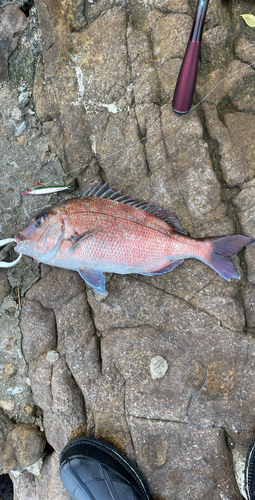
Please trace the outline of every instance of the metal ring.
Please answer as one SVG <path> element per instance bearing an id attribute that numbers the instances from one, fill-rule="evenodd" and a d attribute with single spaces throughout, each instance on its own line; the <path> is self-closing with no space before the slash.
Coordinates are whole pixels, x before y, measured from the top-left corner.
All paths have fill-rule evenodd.
<path id="1" fill-rule="evenodd" d="M 18 257 L 15 261 L 11 262 L 8 262 L 0 261 L 0 268 L 9 268 L 14 267 L 21 259 L 22 255 L 20 252 Z M 0 240 L 0 247 L 2 247 L 8 244 L 9 243 L 13 242 L 17 243 L 15 238 L 8 238 L 6 239 Z"/>

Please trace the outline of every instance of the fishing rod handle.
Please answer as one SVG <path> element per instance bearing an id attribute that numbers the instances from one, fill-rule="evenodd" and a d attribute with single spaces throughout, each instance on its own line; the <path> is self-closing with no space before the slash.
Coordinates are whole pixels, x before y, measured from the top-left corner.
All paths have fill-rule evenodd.
<path id="1" fill-rule="evenodd" d="M 172 104 L 173 110 L 178 113 L 183 114 L 189 112 L 191 107 L 196 83 L 199 56 L 203 31 L 209 0 L 198 0 L 197 7 L 189 41 L 177 81 Z"/>
<path id="2" fill-rule="evenodd" d="M 191 107 L 196 83 L 200 50 L 201 44 L 201 40 L 199 41 L 189 40 L 184 58 L 181 67 L 178 77 L 176 85 L 173 99 L 172 104 L 173 110 L 178 113 L 183 114 L 188 113 Z"/>

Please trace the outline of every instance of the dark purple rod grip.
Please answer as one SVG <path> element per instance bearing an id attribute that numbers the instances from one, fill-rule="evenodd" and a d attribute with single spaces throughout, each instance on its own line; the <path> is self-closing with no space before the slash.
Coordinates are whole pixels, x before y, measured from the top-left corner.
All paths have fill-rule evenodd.
<path id="1" fill-rule="evenodd" d="M 195 17 L 185 55 L 181 67 L 177 81 L 172 104 L 173 110 L 178 113 L 186 113 L 190 110 L 192 103 L 196 82 L 200 49 L 203 30 L 209 0 L 198 0 L 198 2 Z"/>
<path id="2" fill-rule="evenodd" d="M 174 111 L 178 113 L 188 113 L 191 107 L 196 83 L 198 64 L 201 42 L 202 41 L 197 41 L 189 40 L 186 51 L 178 77 L 173 99 L 172 106 Z"/>

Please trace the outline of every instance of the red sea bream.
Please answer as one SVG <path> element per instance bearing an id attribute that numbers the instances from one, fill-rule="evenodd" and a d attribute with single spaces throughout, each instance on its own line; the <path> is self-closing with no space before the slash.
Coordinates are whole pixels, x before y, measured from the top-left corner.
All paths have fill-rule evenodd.
<path id="1" fill-rule="evenodd" d="M 77 270 L 83 279 L 99 293 L 105 294 L 105 283 L 104 272 L 123 274 L 135 273 L 150 276 L 163 274 L 172 270 L 188 258 L 195 258 L 206 264 L 228 281 L 232 278 L 240 278 L 230 257 L 255 240 L 242 235 L 233 235 L 199 239 L 192 239 L 181 227 L 180 222 L 174 213 L 160 208 L 148 202 L 141 202 L 108 188 L 107 185 L 89 188 L 83 197 L 69 199 L 44 210 L 30 221 L 28 225 L 16 236 L 17 245 L 15 250 L 46 264 L 68 269 Z"/>

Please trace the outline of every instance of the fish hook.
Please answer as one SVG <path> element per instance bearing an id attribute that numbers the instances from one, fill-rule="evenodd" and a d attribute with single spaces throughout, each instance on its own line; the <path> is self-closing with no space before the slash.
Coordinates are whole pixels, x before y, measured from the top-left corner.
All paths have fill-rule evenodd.
<path id="1" fill-rule="evenodd" d="M 6 246 L 0 252 L 0 268 L 9 268 L 13 267 L 21 260 L 22 254 L 19 253 L 19 255 L 17 259 L 15 261 L 11 262 L 3 262 L 3 259 L 7 256 L 9 249 L 13 246 L 9 244 L 14 242 L 17 243 L 15 239 L 13 238 L 8 238 L 6 239 L 0 240 L 0 248 Z"/>

